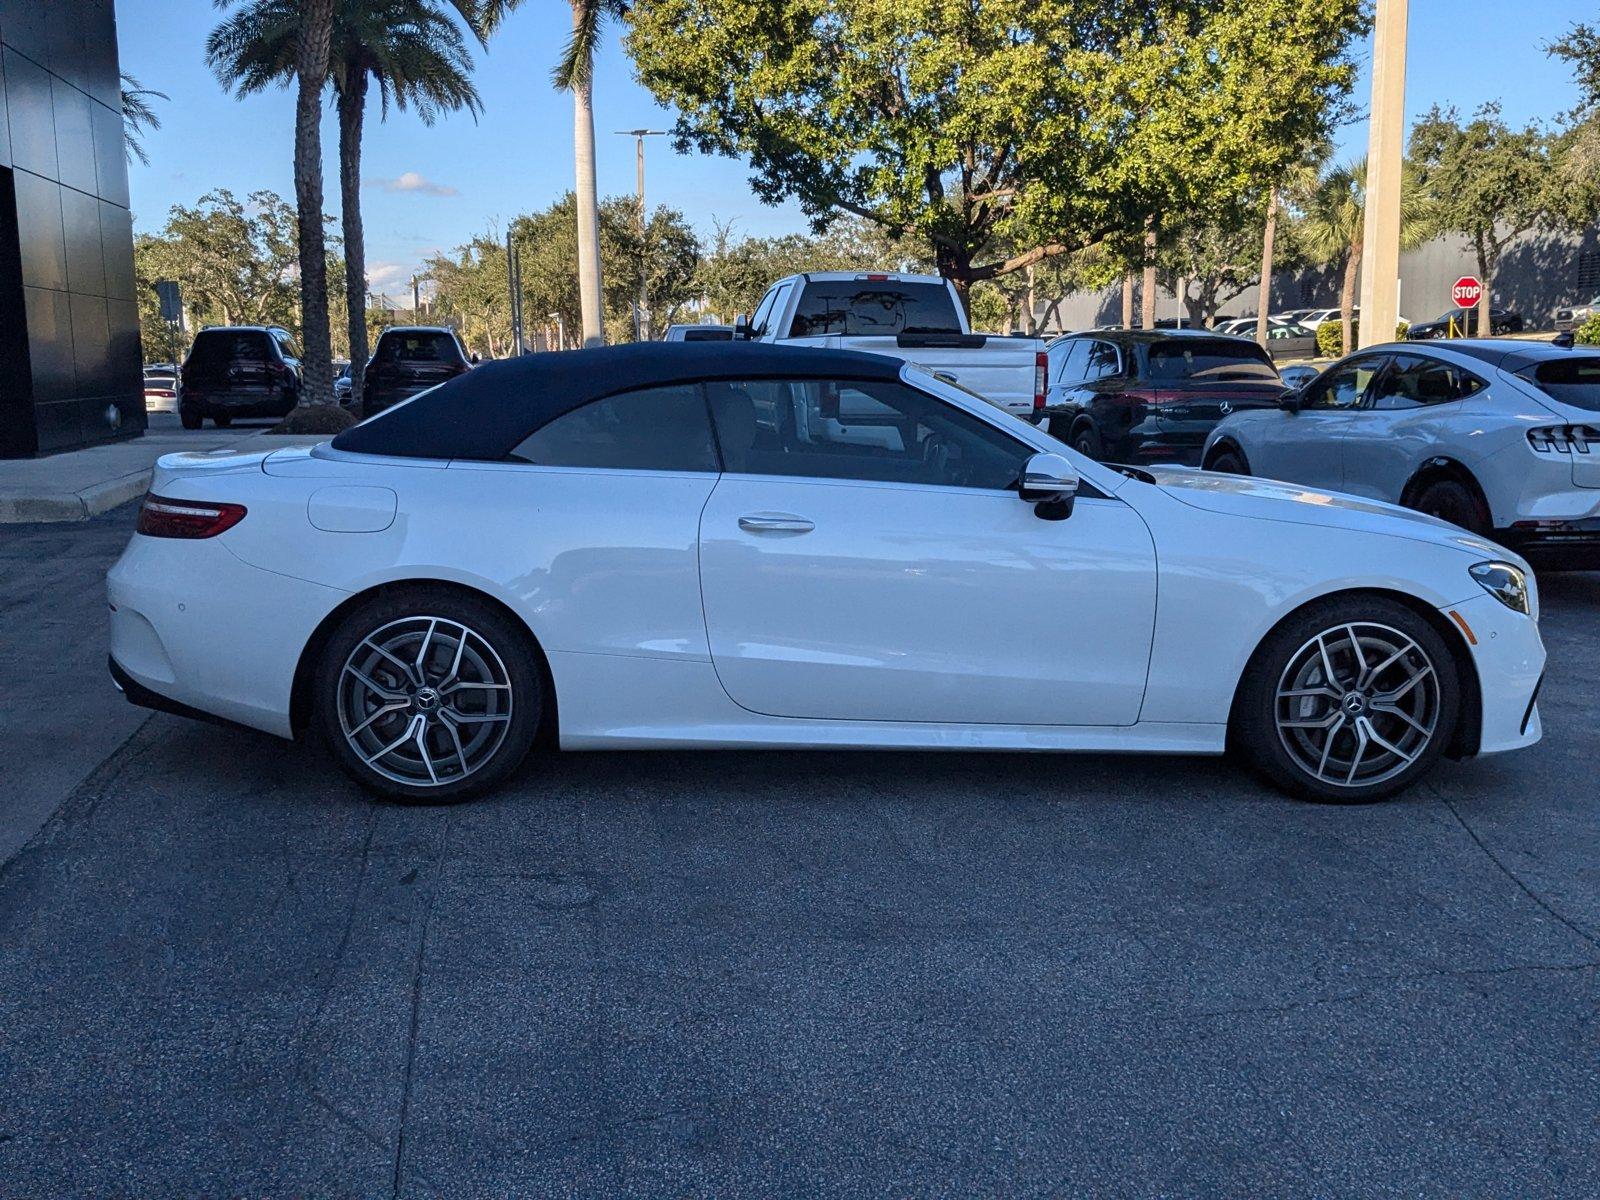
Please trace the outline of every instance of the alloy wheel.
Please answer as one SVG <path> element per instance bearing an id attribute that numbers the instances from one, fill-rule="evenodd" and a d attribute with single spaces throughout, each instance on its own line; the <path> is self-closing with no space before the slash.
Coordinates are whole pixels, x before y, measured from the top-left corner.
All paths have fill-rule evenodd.
<path id="1" fill-rule="evenodd" d="M 1438 674 L 1427 652 L 1413 638 L 1388 625 L 1355 622 L 1334 626 L 1316 634 L 1291 656 L 1277 686 L 1274 709 L 1278 738 L 1296 766 L 1319 783 L 1342 788 L 1362 788 L 1392 779 L 1417 761 L 1430 746 L 1439 724 L 1441 696 Z"/>
<path id="2" fill-rule="evenodd" d="M 496 755 L 511 725 L 513 692 L 509 674 L 499 654 L 484 636 L 463 623 L 442 617 L 418 615 L 389 622 L 362 639 L 347 656 L 337 680 L 337 706 L 341 729 L 351 749 L 370 769 L 395 782 L 415 787 L 438 787 L 457 782 L 487 764 Z"/>

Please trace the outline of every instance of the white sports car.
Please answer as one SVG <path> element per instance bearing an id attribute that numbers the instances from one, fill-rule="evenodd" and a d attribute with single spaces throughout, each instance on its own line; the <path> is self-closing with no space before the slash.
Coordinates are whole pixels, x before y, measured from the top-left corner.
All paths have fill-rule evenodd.
<path id="1" fill-rule="evenodd" d="M 1216 473 L 1121 470 L 1095 463 L 963 390 L 886 356 L 696 342 L 545 354 L 485 365 L 310 449 L 162 458 L 128 549 L 109 574 L 112 675 L 133 702 L 295 737 L 316 730 L 358 782 L 385 796 L 428 803 L 461 799 L 506 779 L 535 747 L 892 748 L 1218 753 L 1230 747 L 1289 792 L 1333 802 L 1377 799 L 1413 783 L 1440 757 L 1511 751 L 1540 738 L 1536 694 L 1544 662 L 1534 584 L 1520 559 L 1447 523 L 1384 504 Z"/>

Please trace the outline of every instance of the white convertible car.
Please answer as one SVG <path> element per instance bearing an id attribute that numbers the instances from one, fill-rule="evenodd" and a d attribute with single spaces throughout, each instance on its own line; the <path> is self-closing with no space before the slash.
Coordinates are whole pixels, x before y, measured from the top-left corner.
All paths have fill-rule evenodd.
<path id="1" fill-rule="evenodd" d="M 385 796 L 426 803 L 460 799 L 505 780 L 536 748 L 894 748 L 1218 753 L 1230 747 L 1287 791 L 1332 802 L 1378 799 L 1413 783 L 1439 758 L 1514 750 L 1540 738 L 1536 696 L 1544 662 L 1534 583 L 1521 560 L 1456 526 L 1381 503 L 1213 473 L 1116 469 L 1082 458 L 1041 431 L 912 366 L 876 355 L 702 342 L 544 354 L 483 366 L 310 449 L 162 458 L 128 549 L 109 574 L 112 676 L 133 702 L 294 737 L 316 730 L 358 782 Z"/>

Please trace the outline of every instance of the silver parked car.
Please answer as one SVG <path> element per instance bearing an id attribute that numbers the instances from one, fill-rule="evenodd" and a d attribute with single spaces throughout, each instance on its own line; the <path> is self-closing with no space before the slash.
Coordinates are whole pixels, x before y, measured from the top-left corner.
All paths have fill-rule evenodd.
<path id="1" fill-rule="evenodd" d="M 1205 469 L 1260 476 L 1399 504 L 1425 512 L 1515 548 L 1539 566 L 1600 569 L 1600 352 L 1505 339 L 1462 339 L 1436 344 L 1395 343 L 1366 349 L 1331 365 L 1302 387 L 1286 392 L 1277 409 L 1236 412 L 1217 425 L 1208 438 L 1201 460 Z"/>

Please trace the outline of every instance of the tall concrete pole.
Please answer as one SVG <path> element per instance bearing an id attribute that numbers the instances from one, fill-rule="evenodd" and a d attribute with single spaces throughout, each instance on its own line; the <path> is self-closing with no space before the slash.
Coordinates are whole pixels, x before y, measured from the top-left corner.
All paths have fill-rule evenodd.
<path id="1" fill-rule="evenodd" d="M 641 341 L 649 340 L 652 335 L 648 305 L 647 267 L 645 251 L 645 237 L 647 226 L 647 214 L 645 204 L 645 160 L 644 139 L 649 136 L 664 136 L 666 131 L 641 128 L 615 132 L 636 138 L 637 205 L 636 228 L 640 248 L 638 291 L 635 312 L 635 337 Z"/>
<path id="2" fill-rule="evenodd" d="M 1402 173 L 1405 127 L 1405 82 L 1408 0 L 1376 0 L 1363 248 L 1364 265 L 1360 295 L 1359 344 L 1363 346 L 1392 341 L 1396 330 L 1398 306 Z"/>

